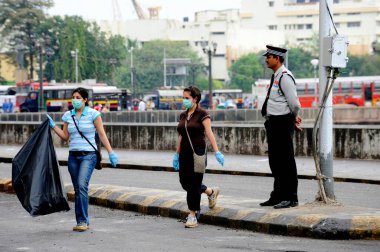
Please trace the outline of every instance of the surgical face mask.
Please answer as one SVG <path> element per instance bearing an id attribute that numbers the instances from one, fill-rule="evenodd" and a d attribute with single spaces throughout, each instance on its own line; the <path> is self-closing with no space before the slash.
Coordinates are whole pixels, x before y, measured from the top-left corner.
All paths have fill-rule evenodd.
<path id="1" fill-rule="evenodd" d="M 192 108 L 193 104 L 192 105 L 192 100 L 188 99 L 183 99 L 183 106 L 188 109 Z"/>
<path id="2" fill-rule="evenodd" d="M 82 104 L 83 100 L 84 99 L 72 99 L 72 104 L 75 109 L 80 109 L 82 107 L 83 103 Z"/>

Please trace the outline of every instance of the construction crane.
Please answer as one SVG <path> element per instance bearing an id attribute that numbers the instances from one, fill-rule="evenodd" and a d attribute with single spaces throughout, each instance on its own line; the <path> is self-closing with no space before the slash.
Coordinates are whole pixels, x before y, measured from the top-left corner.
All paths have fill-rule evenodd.
<path id="1" fill-rule="evenodd" d="M 139 19 L 147 19 L 147 17 L 140 5 L 138 4 L 136 0 L 132 0 L 133 5 L 137 14 Z"/>

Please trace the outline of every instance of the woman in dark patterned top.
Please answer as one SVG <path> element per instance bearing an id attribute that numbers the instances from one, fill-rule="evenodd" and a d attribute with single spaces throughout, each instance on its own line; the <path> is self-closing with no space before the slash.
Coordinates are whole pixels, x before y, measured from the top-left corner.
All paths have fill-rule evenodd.
<path id="1" fill-rule="evenodd" d="M 195 173 L 194 168 L 193 151 L 188 138 L 185 127 L 185 123 L 187 120 L 187 130 L 192 142 L 194 150 L 199 156 L 205 153 L 206 144 L 205 137 L 207 136 L 215 153 L 217 161 L 223 166 L 224 164 L 224 157 L 217 147 L 214 135 L 211 129 L 211 122 L 210 117 L 206 110 L 199 107 L 199 102 L 202 94 L 198 88 L 189 86 L 183 90 L 183 106 L 187 109 L 180 116 L 177 128 L 179 135 L 179 140 L 177 146 L 176 152 L 173 158 L 173 165 L 174 169 L 179 171 L 180 182 L 183 188 L 187 193 L 187 202 L 190 213 L 189 213 L 185 227 L 197 227 L 197 217 L 199 217 L 200 209 L 201 194 L 204 193 L 208 194 L 209 208 L 214 208 L 220 191 L 218 187 L 212 188 L 208 187 L 202 184 L 203 177 L 203 173 Z"/>

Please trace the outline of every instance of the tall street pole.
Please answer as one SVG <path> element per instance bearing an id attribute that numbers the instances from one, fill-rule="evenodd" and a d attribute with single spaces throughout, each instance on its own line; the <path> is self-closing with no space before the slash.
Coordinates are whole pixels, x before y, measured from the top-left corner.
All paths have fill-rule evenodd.
<path id="1" fill-rule="evenodd" d="M 325 178 L 323 181 L 325 192 L 327 197 L 333 200 L 335 199 L 334 190 L 333 167 L 333 135 L 332 104 L 332 91 L 327 99 L 324 112 L 321 118 L 319 134 L 320 165 L 322 174 Z M 331 35 L 331 29 L 332 27 L 330 17 L 327 8 L 327 4 L 331 12 L 331 16 L 333 15 L 332 10 L 333 0 L 328 0 L 324 1 L 320 1 L 319 6 L 320 19 L 319 20 L 319 34 L 320 48 L 319 52 L 320 58 L 320 62 L 324 62 L 323 57 L 325 51 L 330 48 L 324 48 L 322 41 L 324 37 Z M 319 100 L 322 101 L 323 93 L 326 88 L 328 71 L 327 67 L 319 67 L 319 86 L 320 84 Z"/>
<path id="2" fill-rule="evenodd" d="M 133 49 L 135 48 L 131 47 L 129 51 L 130 53 L 130 59 L 131 75 L 131 81 L 132 93 L 133 97 L 131 98 L 135 98 L 135 94 L 134 79 L 134 73 L 133 58 Z"/>
<path id="3" fill-rule="evenodd" d="M 43 57 L 43 53 L 42 42 L 41 45 L 39 47 L 39 60 L 40 76 L 39 80 L 40 78 L 39 97 L 39 112 L 42 112 L 44 110 L 44 106 L 43 87 L 43 61 L 42 63 Z"/>
<path id="4" fill-rule="evenodd" d="M 78 85 L 78 57 L 79 49 L 75 49 L 75 60 L 76 64 L 75 67 L 76 81 L 76 85 Z"/>
<path id="5" fill-rule="evenodd" d="M 210 47 L 207 52 L 208 54 L 208 62 L 209 78 L 209 108 L 212 109 L 213 109 L 213 103 L 212 86 L 212 54 L 213 52 Z"/>

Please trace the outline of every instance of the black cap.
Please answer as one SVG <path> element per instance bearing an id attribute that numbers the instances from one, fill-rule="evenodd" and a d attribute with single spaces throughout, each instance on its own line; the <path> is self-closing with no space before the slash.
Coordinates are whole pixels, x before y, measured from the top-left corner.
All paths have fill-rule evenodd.
<path id="1" fill-rule="evenodd" d="M 267 49 L 267 51 L 261 56 L 273 55 L 280 56 L 284 57 L 287 51 L 287 49 L 276 47 L 268 45 L 266 45 Z"/>

